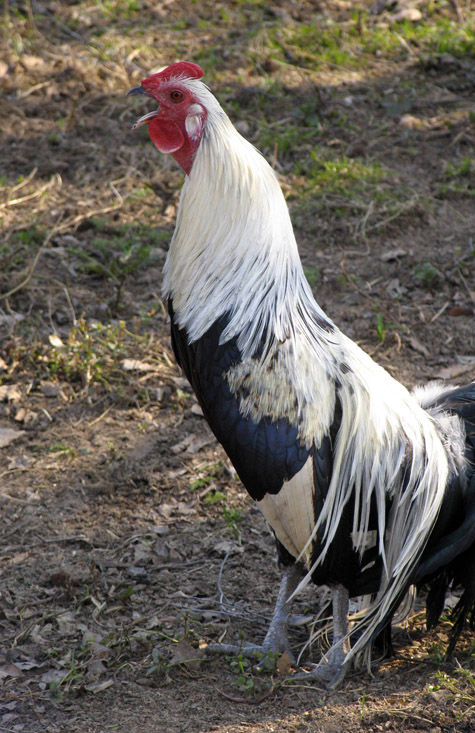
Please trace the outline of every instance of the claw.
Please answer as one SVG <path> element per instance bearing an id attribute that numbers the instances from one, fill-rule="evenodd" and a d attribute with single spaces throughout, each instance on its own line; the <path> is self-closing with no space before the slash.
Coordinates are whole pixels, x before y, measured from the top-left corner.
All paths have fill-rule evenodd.
<path id="1" fill-rule="evenodd" d="M 327 689 L 331 690 L 336 688 L 344 678 L 346 673 L 346 669 L 345 665 L 322 664 L 322 661 L 318 664 L 305 664 L 306 668 L 302 668 L 293 674 L 286 677 L 289 681 L 302 680 L 314 680 L 321 681 Z"/>

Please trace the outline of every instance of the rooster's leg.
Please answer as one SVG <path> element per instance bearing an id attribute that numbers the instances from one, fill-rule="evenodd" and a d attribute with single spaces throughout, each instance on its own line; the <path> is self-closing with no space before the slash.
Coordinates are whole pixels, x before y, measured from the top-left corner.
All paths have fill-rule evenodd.
<path id="1" fill-rule="evenodd" d="M 290 677 L 290 679 L 317 679 L 323 681 L 328 688 L 334 688 L 340 683 L 345 674 L 344 660 L 349 649 L 348 626 L 349 596 L 347 589 L 339 585 L 332 588 L 332 596 L 333 628 L 332 646 L 318 664 L 308 665 L 310 670 L 298 672 Z"/>
<path id="2" fill-rule="evenodd" d="M 249 656 L 271 653 L 280 654 L 286 652 L 293 661 L 293 657 L 288 638 L 287 627 L 291 604 L 290 597 L 297 586 L 302 574 L 301 570 L 297 565 L 293 564 L 285 568 L 280 586 L 272 619 L 262 645 L 245 643 L 240 645 L 228 644 L 209 644 L 205 650 L 210 653 L 242 654 Z"/>

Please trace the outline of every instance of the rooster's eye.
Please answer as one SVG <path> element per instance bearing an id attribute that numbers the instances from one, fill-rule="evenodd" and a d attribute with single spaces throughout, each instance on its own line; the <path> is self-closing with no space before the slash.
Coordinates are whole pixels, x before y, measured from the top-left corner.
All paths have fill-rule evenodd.
<path id="1" fill-rule="evenodd" d="M 170 92 L 170 97 L 173 102 L 180 102 L 183 100 L 184 96 L 183 92 L 179 90 L 174 90 Z"/>

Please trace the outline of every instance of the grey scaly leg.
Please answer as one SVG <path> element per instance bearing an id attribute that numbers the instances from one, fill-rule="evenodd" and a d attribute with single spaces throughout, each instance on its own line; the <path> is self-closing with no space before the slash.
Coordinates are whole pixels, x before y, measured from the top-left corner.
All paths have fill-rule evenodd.
<path id="1" fill-rule="evenodd" d="M 291 604 L 289 598 L 297 586 L 302 575 L 302 571 L 297 565 L 293 564 L 285 568 L 279 589 L 272 619 L 262 645 L 245 643 L 241 645 L 229 644 L 209 644 L 205 651 L 213 654 L 217 653 L 242 654 L 249 656 L 257 654 L 265 654 L 269 652 L 279 654 L 286 652 L 293 661 L 293 657 L 288 638 L 287 627 Z"/>
<path id="2" fill-rule="evenodd" d="M 349 595 L 347 589 L 339 585 L 332 588 L 333 634 L 331 647 L 318 664 L 311 664 L 309 671 L 302 671 L 292 675 L 289 679 L 317 679 L 323 681 L 329 689 L 336 687 L 344 679 L 345 671 L 344 659 L 349 650 L 348 627 Z"/>

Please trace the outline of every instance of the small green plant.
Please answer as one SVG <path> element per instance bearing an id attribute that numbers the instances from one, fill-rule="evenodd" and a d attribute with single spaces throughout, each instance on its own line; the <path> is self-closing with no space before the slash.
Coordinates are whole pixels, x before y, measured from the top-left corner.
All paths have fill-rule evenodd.
<path id="1" fill-rule="evenodd" d="M 241 512 L 237 508 L 233 507 L 228 508 L 223 501 L 223 514 L 228 528 L 231 533 L 232 534 L 239 538 L 240 534 L 238 524 L 242 517 Z"/>
<path id="2" fill-rule="evenodd" d="M 204 504 L 212 505 L 224 502 L 226 499 L 226 495 L 221 491 L 217 490 L 213 490 L 206 494 L 203 500 Z"/>
<path id="3" fill-rule="evenodd" d="M 238 654 L 238 655 L 230 659 L 230 665 L 235 677 L 235 685 L 243 692 L 248 692 L 253 690 L 255 684 L 251 661 L 242 654 Z"/>
<path id="4" fill-rule="evenodd" d="M 445 651 L 441 644 L 434 644 L 429 650 L 429 656 L 432 661 L 437 664 L 441 664 L 445 658 Z"/>
<path id="5" fill-rule="evenodd" d="M 475 174 L 475 158 L 468 154 L 464 159 L 457 164 L 446 163 L 441 182 L 438 186 L 440 194 L 455 194 L 473 196 L 475 195 L 475 187 L 473 182 Z"/>
<path id="6" fill-rule="evenodd" d="M 283 27 L 279 24 L 272 27 L 266 26 L 258 35 L 259 43 L 255 43 L 252 55 L 261 58 L 265 55 L 284 63 L 291 59 L 293 63 L 311 70 L 336 67 L 363 68 L 373 62 L 375 57 L 396 59 L 406 57 L 411 53 L 418 54 L 421 64 L 430 64 L 429 60 L 442 54 L 469 58 L 473 56 L 473 32 L 470 19 L 464 22 L 458 22 L 442 17 L 432 10 L 430 21 L 417 23 L 406 21 L 382 25 L 377 18 L 358 10 L 346 22 L 336 21 L 330 17 L 320 17 L 319 21 L 311 24 L 293 23 Z"/>
<path id="7" fill-rule="evenodd" d="M 444 175 L 445 178 L 449 178 L 470 176 L 473 168 L 472 157 L 469 153 L 458 165 L 454 165 L 450 163 L 447 163 Z"/>
<path id="8" fill-rule="evenodd" d="M 84 662 L 77 662 L 75 650 L 72 650 L 69 660 L 61 663 L 64 671 L 64 675 L 62 675 L 57 679 L 51 680 L 49 684 L 49 691 L 51 696 L 57 699 L 61 699 L 63 695 L 63 690 L 66 694 L 72 687 L 76 687 L 84 678 L 84 673 L 82 669 L 84 666 Z M 79 650 L 79 656 L 84 656 L 84 650 Z"/>
<path id="9" fill-rule="evenodd" d="M 73 448 L 65 443 L 65 441 L 60 441 L 62 442 L 49 446 L 48 451 L 55 454 L 62 454 L 67 457 L 71 459 L 75 458 L 77 455 L 77 451 Z"/>
<path id="10" fill-rule="evenodd" d="M 373 303 L 372 308 L 375 312 L 376 318 L 376 330 L 377 336 L 379 343 L 383 343 L 385 339 L 386 335 L 389 330 L 397 330 L 400 328 L 397 324 L 385 322 L 384 318 L 381 312 L 377 309 L 377 305 Z"/>
<path id="11" fill-rule="evenodd" d="M 152 659 L 152 663 L 146 672 L 147 676 L 156 675 L 162 676 L 163 675 L 167 675 L 169 669 L 169 665 L 164 655 L 160 651 L 158 647 L 153 647 L 151 654 Z"/>
<path id="12" fill-rule="evenodd" d="M 435 285 L 437 281 L 443 279 L 443 274 L 433 264 L 427 261 L 421 264 L 416 265 L 413 270 L 413 277 L 417 280 L 425 287 L 429 289 Z"/>
<path id="13" fill-rule="evenodd" d="M 223 474 L 223 463 L 219 461 L 212 464 L 206 464 L 200 468 L 199 475 L 192 483 L 190 488 L 193 490 L 203 489 L 210 485 Z"/>
<path id="14" fill-rule="evenodd" d="M 251 692 L 258 693 L 264 688 L 268 686 L 268 675 L 275 672 L 277 661 L 280 655 L 273 652 L 268 652 L 264 653 L 256 652 L 253 658 L 249 658 L 240 653 L 233 657 L 228 658 L 232 670 L 235 676 L 235 684 L 241 691 L 247 693 Z"/>
<path id="15" fill-rule="evenodd" d="M 473 709 L 475 702 L 475 675 L 470 669 L 460 666 L 455 669 L 452 676 L 445 671 L 439 670 L 433 675 L 434 682 L 429 683 L 427 687 L 430 692 L 438 691 L 442 689 L 450 692 L 453 696 L 453 702 L 454 706 L 458 704 L 470 705 L 468 712 Z M 457 717 L 463 717 L 468 711 L 457 713 Z"/>
<path id="16" fill-rule="evenodd" d="M 378 311 L 376 314 L 377 323 L 376 328 L 377 332 L 378 340 L 381 344 L 384 341 L 387 330 L 387 327 L 384 322 L 382 314 Z"/>
<path id="17" fill-rule="evenodd" d="M 364 710 L 366 702 L 366 695 L 367 694 L 363 693 L 360 699 L 360 713 L 362 714 Z"/>
<path id="18" fill-rule="evenodd" d="M 71 253 L 75 255 L 79 261 L 78 270 L 112 281 L 115 289 L 115 297 L 111 305 L 113 313 L 118 310 L 124 285 L 128 277 L 133 274 L 140 268 L 154 262 L 160 254 L 159 244 L 170 237 L 167 232 L 160 232 L 150 227 L 121 228 L 111 236 L 105 236 L 109 231 L 102 220 L 98 219 L 93 221 L 95 228 L 104 236 L 94 238 L 89 248 L 79 247 L 70 248 Z M 137 197 L 151 193 L 149 188 L 137 190 Z"/>
<path id="19" fill-rule="evenodd" d="M 45 358 L 50 375 L 58 375 L 73 383 L 78 381 L 86 391 L 93 382 L 101 383 L 109 392 L 117 382 L 124 379 L 124 374 L 120 366 L 120 360 L 125 354 L 125 338 L 133 336 L 126 330 L 125 322 L 121 321 L 117 323 L 104 325 L 98 322 L 91 324 L 81 317 L 71 330 L 66 341 L 62 342 L 56 337 L 52 339 L 52 347 Z"/>
<path id="20" fill-rule="evenodd" d="M 6 273 L 25 266 L 25 259 L 31 257 L 31 251 L 38 248 L 45 237 L 35 226 L 23 229 L 13 233 L 9 240 L 0 243 L 0 272 Z"/>
<path id="21" fill-rule="evenodd" d="M 221 505 L 222 513 L 228 529 L 232 535 L 233 535 L 239 540 L 240 536 L 239 523 L 242 517 L 240 511 L 235 507 L 228 505 L 226 493 L 211 486 L 216 478 L 222 473 L 223 467 L 221 462 L 216 465 L 207 467 L 208 471 L 203 476 L 196 480 L 192 486 L 195 488 L 205 488 L 210 485 L 210 489 L 203 498 L 204 503 L 211 506 L 216 505 Z"/>

